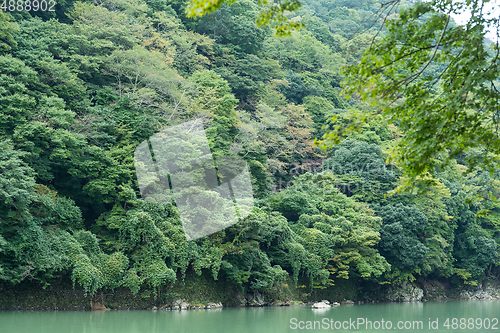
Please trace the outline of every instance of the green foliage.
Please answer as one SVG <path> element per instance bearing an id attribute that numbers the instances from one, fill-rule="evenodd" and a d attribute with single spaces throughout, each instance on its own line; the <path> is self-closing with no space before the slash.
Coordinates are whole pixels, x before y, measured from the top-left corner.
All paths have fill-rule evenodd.
<path id="1" fill-rule="evenodd" d="M 265 36 L 265 30 L 256 26 L 255 21 L 258 14 L 255 2 L 247 0 L 242 0 L 230 6 L 222 5 L 220 9 L 201 18 L 197 26 L 197 31 L 208 35 L 218 42 L 224 44 L 230 43 L 239 47 L 239 49 L 245 53 L 255 53 L 260 50 Z"/>
<path id="2" fill-rule="evenodd" d="M 8 140 L 4 140 L 0 142 L 0 171 L 0 202 L 2 222 L 6 219 L 17 215 L 26 211 L 29 205 L 34 199 L 34 188 L 35 182 L 33 177 L 34 173 L 33 169 L 28 166 L 22 159 L 28 153 L 13 149 L 12 143 Z"/>
<path id="3" fill-rule="evenodd" d="M 306 14 L 308 15 L 303 16 L 301 20 L 305 26 L 305 30 L 310 31 L 314 37 L 325 45 L 329 46 L 332 51 L 337 52 L 340 48 L 338 41 L 330 30 L 327 24 L 326 24 L 319 18 L 310 14 Z"/>
<path id="4" fill-rule="evenodd" d="M 81 211 L 75 204 L 73 200 L 64 197 L 58 196 L 56 191 L 51 190 L 47 187 L 43 185 L 36 185 L 36 196 L 34 200 L 35 201 L 30 210 L 33 217 L 36 221 L 44 225 L 48 225 L 57 226 L 59 229 L 69 231 L 77 231 L 83 227 L 83 221 Z"/>
<path id="5" fill-rule="evenodd" d="M 453 251 L 453 256 L 457 261 L 453 273 L 467 284 L 477 283 L 483 280 L 487 275 L 487 269 L 494 265 L 498 257 L 497 242 L 488 235 L 487 229 L 482 228 L 481 222 L 484 218 L 477 217 L 475 212 L 480 208 L 475 204 L 465 202 L 464 198 L 466 194 L 462 189 L 453 196 L 446 200 L 448 211 L 453 215 L 457 225 L 454 242 Z"/>
<path id="6" fill-rule="evenodd" d="M 17 46 L 17 43 L 13 37 L 13 33 L 15 33 L 18 28 L 17 24 L 11 21 L 10 17 L 2 11 L 0 14 L 0 43 L 0 54 L 11 50 L 12 48 Z"/>
<path id="7" fill-rule="evenodd" d="M 383 156 L 381 148 L 374 144 L 361 141 L 351 140 L 346 140 L 339 145 L 332 148 L 329 153 L 332 157 L 323 161 L 323 168 L 332 172 L 338 176 L 342 183 L 341 189 L 344 194 L 365 202 L 379 203 L 385 200 L 385 196 L 387 192 L 395 187 L 397 178 L 393 165 L 386 165 Z"/>
<path id="8" fill-rule="evenodd" d="M 380 239 L 378 231 L 381 220 L 373 215 L 373 211 L 345 196 L 336 188 L 337 180 L 333 174 L 326 172 L 317 175 L 305 174 L 295 179 L 294 185 L 270 198 L 270 207 L 281 212 L 289 221 L 294 222 L 293 229 L 300 236 L 299 241 L 306 251 L 313 253 L 317 258 L 321 258 L 317 270 L 327 268 L 337 278 L 348 278 L 351 273 L 363 278 L 376 277 L 389 270 L 390 266 L 387 262 L 374 248 Z"/>
<path id="9" fill-rule="evenodd" d="M 289 35 L 292 30 L 302 28 L 303 24 L 290 20 L 284 15 L 285 11 L 291 12 L 297 10 L 301 4 L 298 0 L 288 0 L 278 4 L 271 4 L 266 0 L 261 0 L 258 4 L 267 8 L 261 12 L 255 23 L 259 26 L 265 26 L 271 23 L 275 23 L 276 35 L 281 36 Z M 191 1 L 186 8 L 186 13 L 188 17 L 201 17 L 207 14 L 209 14 L 221 8 L 225 4 L 232 4 L 236 2 L 236 0 L 223 0 L 215 1 L 197 0 L 195 1 Z"/>
<path id="10" fill-rule="evenodd" d="M 15 126 L 25 122 L 29 114 L 28 110 L 35 106 L 35 99 L 30 94 L 30 90 L 33 89 L 38 82 L 36 72 L 24 64 L 21 60 L 14 58 L 10 55 L 5 56 L 0 56 L 0 82 L 1 86 L 0 105 L 0 134 L 11 134 Z"/>
<path id="11" fill-rule="evenodd" d="M 428 249 L 420 240 L 422 238 L 423 232 L 428 222 L 426 217 L 417 207 L 410 207 L 399 204 L 394 206 L 390 205 L 381 207 L 376 209 L 378 214 L 383 220 L 383 224 L 380 230 L 380 236 L 381 238 L 379 248 L 381 253 L 393 266 L 401 271 L 408 271 L 412 273 L 422 268 Z"/>
<path id="12" fill-rule="evenodd" d="M 394 156 L 410 179 L 408 186 L 415 185 L 418 176 L 435 173 L 437 169 L 441 169 L 454 158 L 477 147 L 485 147 L 482 155 L 467 154 L 465 160 L 471 171 L 476 165 L 488 170 L 493 170 L 498 160 L 497 110 L 499 94 L 495 81 L 500 75 L 498 66 L 494 65 L 497 61 L 499 49 L 497 44 L 488 45 L 484 42 L 486 26 L 497 26 L 498 17 L 489 18 L 475 10 L 481 6 L 476 0 L 466 4 L 437 0 L 437 1 L 417 3 L 411 8 L 403 10 L 397 18 L 387 21 L 388 33 L 365 53 L 359 65 L 352 65 L 346 69 L 345 91 L 349 96 L 357 95 L 371 106 L 375 107 L 372 112 L 380 113 L 397 124 L 405 134 L 397 144 Z M 331 137 L 335 142 L 342 135 L 351 131 L 367 120 L 365 113 L 353 114 L 351 126 L 335 128 Z M 475 13 L 465 25 L 452 25 L 450 14 L 458 14 L 468 6 Z"/>
<path id="13" fill-rule="evenodd" d="M 409 281 L 422 277 L 448 279 L 455 283 L 475 284 L 500 272 L 498 245 L 500 238 L 500 206 L 491 198 L 500 194 L 500 178 L 495 167 L 492 173 L 472 168 L 490 158 L 496 168 L 494 137 L 496 91 L 491 87 L 498 69 L 493 65 L 498 47 L 482 45 L 482 31 L 472 25 L 461 28 L 449 23 L 439 47 L 434 46 L 447 19 L 436 11 L 439 1 L 418 4 L 397 16 L 389 13 L 389 26 L 378 33 L 368 17 L 377 12 L 379 3 L 338 0 L 297 2 L 259 3 L 247 0 L 210 2 L 110 0 L 102 3 L 63 1 L 57 14 L 0 14 L 0 280 L 16 284 L 32 279 L 47 284 L 65 279 L 90 294 L 124 287 L 149 298 L 191 273 L 232 282 L 239 290 L 280 293 L 286 280 L 307 281 L 309 290 L 330 288 L 340 279 L 386 283 Z M 170 192 L 141 200 L 133 152 L 140 143 L 168 127 L 196 118 L 203 123 L 213 157 L 237 155 L 245 160 L 251 175 L 256 207 L 234 226 L 228 217 L 234 204 L 207 190 L 213 186 L 195 166 L 199 163 L 201 140 L 179 146 L 179 141 L 164 139 L 161 154 L 180 149 L 183 157 L 172 165 L 185 184 L 197 183 L 173 197 Z M 379 113 L 357 99 L 348 103 L 339 98 L 342 66 L 347 65 L 351 92 L 386 108 Z M 417 178 L 400 175 L 416 157 L 418 163 L 410 171 L 428 170 L 433 176 L 422 175 L 427 191 L 398 193 L 399 189 Z M 221 231 L 204 230 L 207 226 L 182 224 L 174 201 L 185 199 L 189 214 L 222 227 Z M 314 137 L 327 146 L 346 134 L 347 140 L 322 152 L 314 146 Z M 407 92 L 394 108 L 388 108 L 389 94 L 402 93 L 407 82 Z M 199 207 L 198 200 L 208 200 L 218 208 L 215 215 Z M 210 235 L 187 241 L 186 232 L 197 230 Z M 393 146 L 404 154 L 385 163 Z M 419 78 L 412 79 L 410 72 L 424 68 Z M 288 37 L 275 39 L 270 29 Z M 449 76 L 453 69 L 466 81 Z M 200 19 L 185 18 L 185 9 L 192 14 Z M 475 138 L 463 139 L 462 133 L 476 134 Z M 428 142 L 418 149 L 410 149 L 419 142 Z M 394 83 L 409 77 L 401 87 Z M 306 30 L 292 31 L 306 23 Z"/>
<path id="14" fill-rule="evenodd" d="M 323 136 L 322 128 L 328 115 L 334 111 L 335 107 L 327 98 L 316 96 L 306 96 L 303 100 L 307 112 L 311 115 L 314 122 L 314 126 L 315 130 L 314 135 L 315 138 L 319 138 Z"/>
<path id="15" fill-rule="evenodd" d="M 74 267 L 73 268 L 71 277 L 73 283 L 78 282 L 84 288 L 85 292 L 93 293 L 102 288 L 113 289 L 122 285 L 128 263 L 127 257 L 120 253 L 115 253 L 111 255 L 104 254 L 99 247 L 96 236 L 87 231 L 80 231 L 74 234 L 75 241 L 70 251 Z"/>

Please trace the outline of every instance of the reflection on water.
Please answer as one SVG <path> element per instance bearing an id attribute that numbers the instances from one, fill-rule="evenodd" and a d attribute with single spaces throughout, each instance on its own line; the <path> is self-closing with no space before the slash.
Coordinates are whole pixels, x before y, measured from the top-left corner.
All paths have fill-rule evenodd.
<path id="1" fill-rule="evenodd" d="M 267 332 L 272 333 L 306 331 L 311 332 L 325 332 L 329 331 L 342 332 L 384 332 L 388 329 L 374 329 L 383 321 L 385 325 L 391 323 L 391 332 L 430 332 L 491 332 L 500 331 L 500 325 L 493 329 L 494 318 L 500 318 L 500 301 L 450 301 L 446 302 L 404 303 L 371 304 L 333 307 L 326 309 L 313 309 L 301 306 L 289 307 L 231 308 L 204 310 L 176 311 L 122 311 L 68 312 L 0 312 L 0 333 L 25 333 L 29 332 L 48 333 L 152 333 L 160 332 L 193 333 L 203 332 L 210 333 L 232 332 L 236 333 L 257 332 Z M 488 317 L 491 323 L 489 331 L 474 325 Z M 423 327 L 404 329 L 405 322 L 408 327 L 415 322 L 420 322 Z M 465 318 L 463 326 L 467 326 L 464 330 L 460 330 L 460 318 Z M 356 324 L 371 322 L 372 329 Z M 430 323 L 438 324 L 437 329 L 429 329 Z M 456 318 L 457 328 L 452 327 L 452 318 Z M 449 317 L 449 328 L 443 326 Z M 398 322 L 402 322 L 401 330 L 396 327 Z M 474 324 L 469 320 L 474 319 Z"/>

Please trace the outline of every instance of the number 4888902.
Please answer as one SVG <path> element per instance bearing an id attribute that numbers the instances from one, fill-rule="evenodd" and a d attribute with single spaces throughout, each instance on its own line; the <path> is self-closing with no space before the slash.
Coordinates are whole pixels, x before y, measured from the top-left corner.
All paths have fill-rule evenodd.
<path id="1" fill-rule="evenodd" d="M 461 329 L 461 330 L 468 329 L 472 330 L 473 329 L 497 330 L 500 328 L 497 326 L 499 322 L 498 318 L 475 318 L 477 319 L 471 318 L 451 318 L 447 318 L 443 325 L 445 328 L 450 329 L 450 328 L 454 330 Z"/>
<path id="2" fill-rule="evenodd" d="M 55 8 L 56 2 L 53 0 L 3 0 L 2 4 L 0 5 L 0 9 L 6 12 L 21 11 L 55 11 L 54 6 Z"/>

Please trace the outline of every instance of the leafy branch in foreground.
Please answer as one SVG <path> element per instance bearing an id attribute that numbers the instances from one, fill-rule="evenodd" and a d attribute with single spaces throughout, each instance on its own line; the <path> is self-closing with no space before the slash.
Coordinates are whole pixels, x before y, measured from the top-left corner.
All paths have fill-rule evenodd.
<path id="1" fill-rule="evenodd" d="M 263 8 L 259 16 L 256 21 L 257 26 L 262 27 L 271 24 L 275 24 L 274 28 L 277 36 L 289 36 L 293 30 L 297 30 L 305 26 L 303 23 L 292 20 L 285 16 L 285 12 L 293 12 L 297 10 L 301 7 L 301 2 L 298 0 L 279 0 L 270 2 L 267 0 L 259 0 L 258 4 Z M 235 0 L 191 0 L 186 9 L 186 15 L 191 18 L 198 17 L 214 12 L 224 4 L 231 4 L 237 1 Z"/>
<path id="2" fill-rule="evenodd" d="M 499 17 L 488 17 L 485 6 L 488 1 L 477 0 L 471 1 L 469 6 L 447 0 L 436 0 L 428 2 L 417 3 L 409 9 L 402 10 L 398 18 L 386 21 L 387 35 L 368 49 L 359 64 L 345 67 L 344 93 L 349 97 L 357 96 L 371 111 L 351 113 L 349 125 L 338 125 L 328 132 L 319 143 L 327 147 L 339 142 L 341 138 L 359 129 L 375 114 L 381 114 L 390 122 L 399 126 L 404 135 L 398 143 L 391 158 L 400 165 L 408 177 L 407 187 L 430 175 L 433 176 L 454 158 L 461 156 L 469 171 L 477 167 L 493 172 L 499 160 L 500 152 L 499 119 L 499 79 L 500 74 L 499 51 Z M 473 14 L 464 26 L 454 25 L 449 15 L 462 13 L 467 8 Z M 489 44 L 484 41 L 488 27 L 496 29 L 497 42 Z"/>

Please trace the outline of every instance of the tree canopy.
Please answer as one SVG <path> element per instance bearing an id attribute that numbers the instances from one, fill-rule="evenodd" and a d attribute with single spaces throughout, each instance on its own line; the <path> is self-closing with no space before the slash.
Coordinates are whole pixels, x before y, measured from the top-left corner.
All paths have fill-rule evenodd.
<path id="1" fill-rule="evenodd" d="M 457 285 L 474 284 L 500 275 L 500 204 L 477 198 L 500 194 L 500 175 L 496 172 L 498 147 L 496 132 L 497 44 L 483 41 L 485 20 L 466 26 L 455 26 L 449 16 L 458 5 L 440 1 L 423 3 L 329 0 L 307 0 L 300 9 L 295 2 L 268 5 L 272 15 L 262 16 L 257 1 L 241 0 L 236 3 L 210 2 L 202 18 L 186 18 L 185 9 L 194 10 L 189 0 L 147 1 L 108 0 L 61 3 L 61 13 L 0 13 L 0 283 L 14 285 L 31 281 L 46 285 L 63 280 L 91 294 L 122 287 L 145 297 L 157 297 L 189 276 L 205 275 L 215 283 L 228 283 L 242 291 L 280 294 L 289 286 L 303 289 L 306 294 L 322 288 L 334 288 L 345 280 L 370 286 L 419 279 L 440 279 Z M 199 194 L 220 207 L 216 215 L 193 202 L 190 213 L 228 227 L 191 241 L 186 237 L 176 201 L 167 190 L 154 197 L 143 196 L 136 171 L 145 165 L 134 159 L 136 148 L 155 144 L 155 135 L 194 119 L 203 128 L 213 159 L 230 173 L 239 168 L 238 160 L 249 167 L 254 200 L 253 209 L 235 224 L 229 223 L 229 203 L 206 190 L 213 185 L 193 165 L 199 157 L 201 140 L 182 147 L 176 166 L 192 165 L 173 174 L 200 181 L 198 188 L 185 187 L 181 195 Z M 396 189 L 415 182 L 419 176 L 427 181 L 426 191 L 400 192 Z M 276 38 L 271 28 L 254 22 L 278 19 L 278 31 L 290 33 L 286 38 Z M 342 82 L 352 99 L 341 99 Z M 303 21 L 305 25 L 300 31 L 288 30 Z M 385 29 L 376 26 L 388 14 Z M 163 152 L 179 143 L 171 141 L 164 146 Z M 314 145 L 318 138 L 327 149 Z M 391 6 L 401 4 L 395 15 Z"/>

